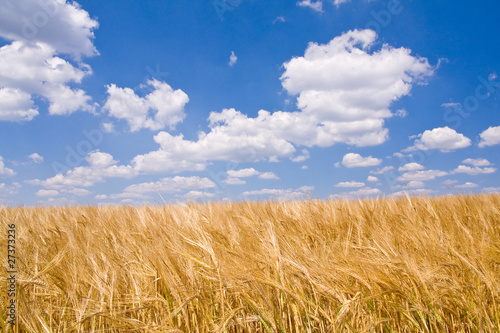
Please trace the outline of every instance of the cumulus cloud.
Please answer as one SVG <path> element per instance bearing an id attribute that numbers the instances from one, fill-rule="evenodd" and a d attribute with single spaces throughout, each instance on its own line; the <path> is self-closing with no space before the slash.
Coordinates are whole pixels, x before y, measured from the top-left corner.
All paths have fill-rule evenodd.
<path id="1" fill-rule="evenodd" d="M 204 199 L 208 199 L 214 197 L 214 193 L 212 193 L 206 192 L 193 190 L 181 196 L 189 200 Z"/>
<path id="2" fill-rule="evenodd" d="M 238 178 L 229 178 L 222 181 L 230 185 L 241 185 L 246 184 L 246 181 L 242 180 Z"/>
<path id="3" fill-rule="evenodd" d="M 13 177 L 16 173 L 11 169 L 6 167 L 3 161 L 3 157 L 1 155 L 0 157 L 0 178 L 2 178 Z"/>
<path id="4" fill-rule="evenodd" d="M 5 183 L 0 183 L 0 197 L 10 197 L 18 193 L 18 191 L 21 187 L 21 185 L 17 182 L 15 182 L 10 185 L 8 185 Z"/>
<path id="5" fill-rule="evenodd" d="M 298 2 L 297 1 L 297 5 L 301 7 L 307 7 L 312 9 L 318 12 L 322 12 L 323 10 L 323 4 L 322 0 L 315 0 L 317 1 L 311 0 L 302 0 Z"/>
<path id="6" fill-rule="evenodd" d="M 93 31 L 98 27 L 98 22 L 90 17 L 89 13 L 82 9 L 78 3 L 74 2 L 68 2 L 64 0 L 46 0 L 42 1 L 34 0 L 17 0 L 15 1 L 9 1 L 3 4 L 0 9 L 0 36 L 8 40 L 29 43 L 35 41 L 49 45 L 60 53 L 71 54 L 77 59 L 83 56 L 90 56 L 97 55 L 98 53 L 93 43 L 94 35 Z"/>
<path id="7" fill-rule="evenodd" d="M 90 75 L 92 71 L 89 66 L 82 64 L 76 67 L 56 55 L 56 51 L 51 46 L 41 43 L 26 44 L 19 41 L 15 41 L 0 48 L 0 86 L 4 88 L 0 90 L 0 119 L 14 121 L 28 121 L 38 114 L 37 108 L 34 106 L 33 95 L 40 95 L 49 101 L 49 114 L 56 115 L 67 115 L 79 110 L 94 111 L 96 107 L 91 103 L 91 99 L 82 89 L 72 88 L 68 84 L 80 83 L 84 77 Z"/>
<path id="8" fill-rule="evenodd" d="M 492 165 L 491 164 L 488 160 L 481 158 L 473 159 L 469 158 L 461 162 L 467 164 L 468 164 L 479 167 Z"/>
<path id="9" fill-rule="evenodd" d="M 399 185 L 396 187 L 401 188 L 407 189 L 416 188 L 421 188 L 425 187 L 425 183 L 421 181 L 413 180 L 403 185 Z"/>
<path id="10" fill-rule="evenodd" d="M 314 187 L 310 186 L 303 186 L 297 189 L 290 188 L 288 189 L 264 189 L 249 191 L 242 192 L 242 196 L 263 196 L 268 197 L 275 198 L 281 201 L 289 201 L 305 199 L 308 193 L 314 190 Z"/>
<path id="11" fill-rule="evenodd" d="M 228 65 L 231 67 L 233 67 L 236 63 L 238 58 L 237 57 L 234 52 L 235 51 L 231 51 L 231 55 L 230 56 Z"/>
<path id="12" fill-rule="evenodd" d="M 379 180 L 377 177 L 373 176 L 368 176 L 367 179 L 367 181 L 372 182 L 378 182 Z"/>
<path id="13" fill-rule="evenodd" d="M 349 153 L 344 156 L 342 161 L 342 165 L 348 168 L 359 167 L 367 167 L 380 165 L 382 162 L 382 160 L 371 156 L 366 157 L 362 157 L 361 155 L 354 153 Z"/>
<path id="14" fill-rule="evenodd" d="M 76 187 L 89 187 L 94 185 L 95 183 L 102 182 L 107 178 L 131 178 L 137 175 L 137 172 L 130 166 L 116 165 L 117 161 L 113 159 L 112 155 L 97 150 L 90 153 L 86 158 L 86 160 L 89 164 L 89 166 L 80 166 L 68 171 L 64 174 L 60 173 L 53 177 L 43 180 L 37 179 L 26 181 L 28 184 L 42 186 L 48 189 L 57 190 L 70 190 Z"/>
<path id="15" fill-rule="evenodd" d="M 31 154 L 27 157 L 34 163 L 42 163 L 44 159 L 43 158 L 42 156 L 37 153 L 32 153 L 34 154 Z"/>
<path id="16" fill-rule="evenodd" d="M 345 3 L 350 2 L 350 0 L 334 0 L 334 5 L 338 7 L 342 4 Z"/>
<path id="17" fill-rule="evenodd" d="M 228 169 L 227 174 L 229 177 L 240 178 L 255 176 L 260 174 L 261 173 L 253 168 L 245 168 L 247 169 L 233 170 L 229 170 Z"/>
<path id="18" fill-rule="evenodd" d="M 42 189 L 36 192 L 36 196 L 41 197 L 52 197 L 60 195 L 58 194 L 60 193 L 56 190 L 44 190 Z"/>
<path id="19" fill-rule="evenodd" d="M 308 160 L 310 157 L 309 151 L 306 149 L 304 149 L 301 151 L 302 153 L 303 154 L 292 158 L 291 159 L 292 162 L 302 162 Z"/>
<path id="20" fill-rule="evenodd" d="M 467 182 L 461 185 L 457 185 L 456 188 L 463 189 L 470 189 L 478 187 L 478 185 L 474 183 L 470 182 Z"/>
<path id="21" fill-rule="evenodd" d="M 90 67 L 81 62 L 81 58 L 98 54 L 93 43 L 93 30 L 98 27 L 97 21 L 91 19 L 88 13 L 75 2 L 70 3 L 60 0 L 20 0 L 7 2 L 0 7 L 0 36 L 12 43 L 0 47 L 0 121 L 30 121 L 39 113 L 33 101 L 33 96 L 41 96 L 49 102 L 49 114 L 56 115 L 70 114 L 79 110 L 94 111 L 95 107 L 90 98 L 84 91 L 73 86 L 80 83 L 84 77 L 92 73 Z M 74 60 L 78 62 L 76 66 L 61 58 L 61 54 L 71 55 Z"/>
<path id="22" fill-rule="evenodd" d="M 413 196 L 426 196 L 435 193 L 435 191 L 434 190 L 426 189 L 417 189 L 415 190 L 406 190 L 393 193 L 392 196 L 396 197 Z"/>
<path id="23" fill-rule="evenodd" d="M 303 57 L 296 57 L 284 64 L 286 70 L 281 78 L 283 86 L 289 94 L 298 95 L 297 104 L 304 114 L 316 119 L 327 127 L 331 124 L 349 126 L 350 134 L 337 140 L 360 146 L 377 145 L 386 141 L 388 133 L 384 126 L 384 119 L 392 116 L 389 106 L 395 101 L 410 93 L 413 83 L 418 82 L 433 74 L 433 69 L 426 59 L 411 56 L 411 50 L 404 48 L 394 48 L 385 44 L 380 51 L 368 52 L 377 39 L 377 34 L 371 30 L 353 30 L 336 37 L 325 45 L 310 43 Z M 326 128 L 326 132 L 331 134 L 330 129 Z"/>
<path id="24" fill-rule="evenodd" d="M 424 168 L 425 167 L 417 163 L 411 162 L 413 163 L 408 163 L 403 166 L 399 168 L 398 167 L 398 171 L 412 171 L 423 170 Z"/>
<path id="25" fill-rule="evenodd" d="M 335 187 L 348 188 L 354 188 L 361 187 L 365 186 L 365 183 L 361 182 L 351 181 L 349 182 L 339 182 L 339 183 L 335 185 Z"/>
<path id="26" fill-rule="evenodd" d="M 131 88 L 120 88 L 113 84 L 107 86 L 108 97 L 103 109 L 109 112 L 109 115 L 119 119 L 126 120 L 132 132 L 145 128 L 156 130 L 162 129 L 168 126 L 172 128 L 184 119 L 185 115 L 184 110 L 184 106 L 189 100 L 188 96 L 180 89 L 174 90 L 166 83 L 153 79 L 146 81 L 152 91 L 144 97 L 140 97 Z"/>
<path id="27" fill-rule="evenodd" d="M 459 165 L 457 168 L 452 171 L 452 173 L 464 173 L 470 175 L 490 174 L 495 172 L 497 168 L 489 167 L 483 167 L 483 168 L 475 166 L 473 167 L 463 165 Z"/>
<path id="28" fill-rule="evenodd" d="M 187 177 L 176 176 L 171 178 L 163 178 L 155 182 L 151 182 L 129 185 L 124 190 L 125 193 L 138 193 L 140 194 L 157 192 L 164 193 L 169 193 L 178 192 L 184 190 L 195 190 L 211 188 L 215 187 L 215 183 L 207 178 L 195 176 Z"/>
<path id="29" fill-rule="evenodd" d="M 435 178 L 444 176 L 448 175 L 448 173 L 444 171 L 436 170 L 426 170 L 422 171 L 415 171 L 407 172 L 402 175 L 397 179 L 400 181 L 426 181 L 435 179 Z"/>
<path id="30" fill-rule="evenodd" d="M 481 149 L 487 146 L 491 146 L 500 144 L 500 126 L 496 126 L 498 127 L 490 127 L 486 130 L 481 133 L 480 136 L 481 140 L 478 145 Z"/>
<path id="31" fill-rule="evenodd" d="M 383 174 L 392 170 L 394 170 L 394 167 L 392 166 L 387 166 L 374 170 L 370 171 L 371 174 Z"/>
<path id="32" fill-rule="evenodd" d="M 442 152 L 450 152 L 459 149 L 465 148 L 471 145 L 471 140 L 463 135 L 446 126 L 447 127 L 435 128 L 431 130 L 426 130 L 424 133 L 417 135 L 417 139 L 415 140 L 414 145 L 402 151 L 407 152 L 417 150 L 430 150 L 434 149 L 439 150 Z"/>

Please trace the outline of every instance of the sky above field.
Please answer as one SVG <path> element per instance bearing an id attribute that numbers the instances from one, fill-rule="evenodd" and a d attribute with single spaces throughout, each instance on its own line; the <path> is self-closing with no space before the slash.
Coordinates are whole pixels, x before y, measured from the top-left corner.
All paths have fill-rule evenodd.
<path id="1" fill-rule="evenodd" d="M 499 1 L 486 1 L 336 0 L 263 1 L 251 0 L 155 1 L 50 0 L 0 0 L 0 205 L 133 204 L 217 200 L 292 200 L 310 197 L 322 199 L 412 195 L 435 195 L 475 192 L 500 192 L 498 169 L 500 162 L 500 84 Z"/>

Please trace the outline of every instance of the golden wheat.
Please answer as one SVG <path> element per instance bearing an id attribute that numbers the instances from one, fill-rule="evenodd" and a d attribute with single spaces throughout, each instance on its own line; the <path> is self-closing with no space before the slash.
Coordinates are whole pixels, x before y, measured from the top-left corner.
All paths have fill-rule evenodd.
<path id="1" fill-rule="evenodd" d="M 20 332 L 355 332 L 464 332 L 499 331 L 500 325 L 500 195 L 455 196 L 350 201 L 257 202 L 196 204 L 144 207 L 106 207 L 0 208 L 1 234 L 1 258 L 7 258 L 7 223 L 17 223 L 18 319 Z M 0 327 L 7 332 L 6 312 L 7 295 L 3 292 Z M 1 283 L 4 291 L 7 284 L 5 277 Z"/>

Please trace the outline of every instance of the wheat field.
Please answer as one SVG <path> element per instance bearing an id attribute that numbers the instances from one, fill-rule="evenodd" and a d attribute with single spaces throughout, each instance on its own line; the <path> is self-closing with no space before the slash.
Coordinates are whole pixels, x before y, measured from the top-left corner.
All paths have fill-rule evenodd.
<path id="1" fill-rule="evenodd" d="M 100 207 L 64 207 L 0 208 L 2 258 L 6 258 L 7 223 L 16 223 L 17 243 L 18 332 L 499 332 L 500 325 L 500 195 L 463 195 L 457 196 L 341 201 L 206 203 L 141 207 L 106 206 Z M 10 331 L 6 319 L 7 294 L 2 292 L 1 327 L 4 332 Z M 6 290 L 6 278 L 1 289 Z"/>

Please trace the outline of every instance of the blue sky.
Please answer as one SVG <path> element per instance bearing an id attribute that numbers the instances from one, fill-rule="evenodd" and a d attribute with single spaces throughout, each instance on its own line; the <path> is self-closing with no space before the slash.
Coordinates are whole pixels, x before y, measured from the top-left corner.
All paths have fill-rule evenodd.
<path id="1" fill-rule="evenodd" d="M 476 192 L 500 192 L 498 175 L 500 139 L 500 58 L 498 1 L 484 1 L 479 4 L 462 1 L 303 0 L 295 1 L 224 0 L 191 1 L 126 1 L 0 0 L 0 205 L 131 204 L 182 202 L 189 200 L 293 200 L 308 197 L 325 199 L 412 195 L 437 195 Z"/>

